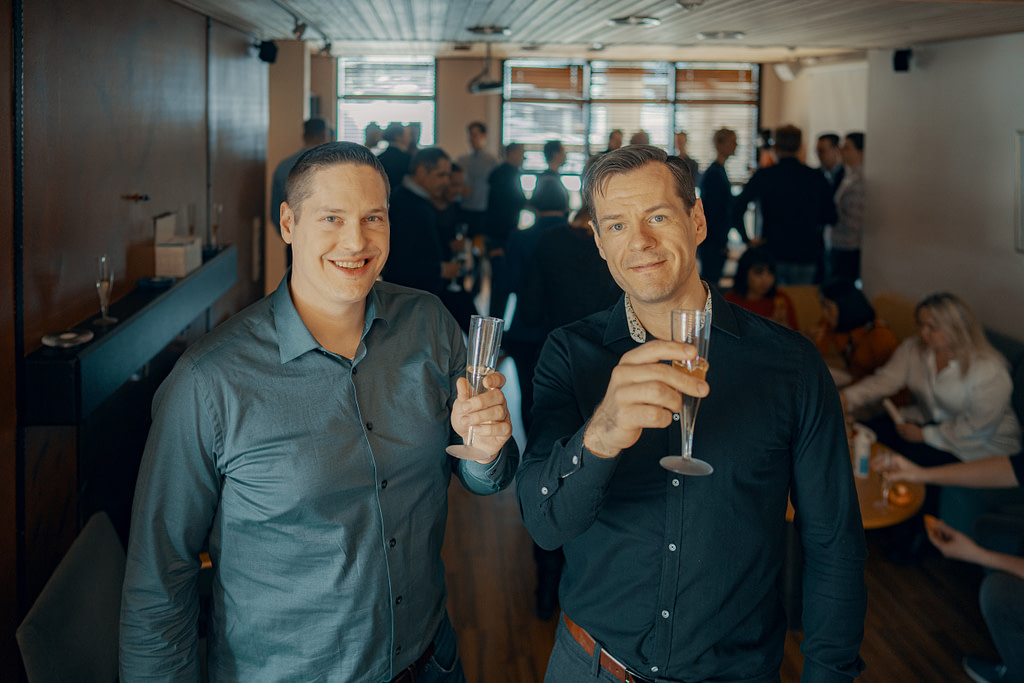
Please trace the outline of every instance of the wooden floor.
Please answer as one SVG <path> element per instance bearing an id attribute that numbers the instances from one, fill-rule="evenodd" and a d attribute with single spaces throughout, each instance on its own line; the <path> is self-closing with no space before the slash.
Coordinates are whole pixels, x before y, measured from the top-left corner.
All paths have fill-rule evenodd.
<path id="1" fill-rule="evenodd" d="M 530 683 L 542 681 L 557 621 L 542 622 L 533 615 L 535 572 L 530 539 L 521 522 L 513 487 L 495 496 L 479 497 L 466 493 L 456 481 L 450 489 L 450 506 L 446 540 L 443 553 L 446 564 L 451 618 L 457 631 L 468 683 Z M 880 555 L 876 538 L 868 534 L 870 556 L 866 572 L 869 600 L 861 655 L 868 667 L 860 679 L 867 683 L 970 682 L 959 665 L 965 653 L 996 659 L 996 653 L 979 611 L 977 597 L 982 574 L 979 568 L 935 556 L 917 567 L 895 566 Z M 803 634 L 789 632 L 781 675 L 785 683 L 798 681 L 802 666 L 799 644 Z M 514 421 L 518 419 L 516 401 L 517 388 L 512 379 L 507 386 Z M 522 445 L 522 430 L 517 424 L 516 439 Z M 502 368 L 507 378 L 515 374 Z"/>

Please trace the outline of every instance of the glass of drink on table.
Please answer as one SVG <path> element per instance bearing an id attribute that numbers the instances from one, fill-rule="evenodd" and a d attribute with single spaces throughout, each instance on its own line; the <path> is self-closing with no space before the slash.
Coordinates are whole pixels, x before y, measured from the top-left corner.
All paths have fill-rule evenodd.
<path id="1" fill-rule="evenodd" d="M 701 379 L 705 378 L 709 365 L 707 360 L 711 323 L 711 314 L 703 310 L 672 310 L 671 315 L 671 338 L 675 341 L 681 341 L 694 346 L 697 352 L 696 358 L 688 361 L 673 361 L 673 366 L 683 372 Z M 714 468 L 707 462 L 692 457 L 692 446 L 693 432 L 700 398 L 682 394 L 683 404 L 679 419 L 681 430 L 682 455 L 673 455 L 662 458 L 660 463 L 664 468 L 680 474 L 699 476 L 711 474 Z"/>
<path id="2" fill-rule="evenodd" d="M 96 265 L 96 279 L 95 283 L 100 303 L 101 312 L 101 316 L 92 322 L 98 326 L 107 326 L 116 323 L 117 319 L 108 315 L 108 309 L 114 278 L 114 272 L 108 256 L 105 254 L 97 258 Z"/>
<path id="3" fill-rule="evenodd" d="M 504 320 L 500 318 L 474 315 L 471 319 L 468 338 L 466 375 L 470 386 L 471 397 L 484 392 L 484 378 L 496 370 L 497 361 L 504 324 Z M 489 456 L 482 450 L 473 446 L 473 429 L 471 426 L 464 445 L 451 445 L 446 450 L 448 454 L 461 459 L 481 460 Z"/>

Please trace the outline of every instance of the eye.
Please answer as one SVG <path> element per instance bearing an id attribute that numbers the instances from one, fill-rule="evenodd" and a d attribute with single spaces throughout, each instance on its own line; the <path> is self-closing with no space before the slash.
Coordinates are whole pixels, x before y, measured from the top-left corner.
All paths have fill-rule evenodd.
<path id="1" fill-rule="evenodd" d="M 621 223 L 617 223 L 608 227 L 608 232 L 618 232 L 624 229 L 625 226 Z"/>
<path id="2" fill-rule="evenodd" d="M 328 216 L 324 216 L 323 221 L 330 223 L 333 223 L 341 221 L 340 220 L 337 216 L 329 215 Z"/>
<path id="3" fill-rule="evenodd" d="M 664 221 L 665 220 L 665 216 L 661 215 L 651 216 L 650 222 L 655 223 L 660 223 Z"/>

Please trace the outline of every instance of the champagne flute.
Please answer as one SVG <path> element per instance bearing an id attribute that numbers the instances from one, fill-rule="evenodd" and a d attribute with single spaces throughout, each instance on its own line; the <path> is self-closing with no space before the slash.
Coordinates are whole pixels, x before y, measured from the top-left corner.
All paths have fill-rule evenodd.
<path id="1" fill-rule="evenodd" d="M 874 502 L 874 507 L 884 509 L 889 507 L 889 497 L 891 489 L 892 480 L 888 469 L 891 463 L 891 451 L 886 450 L 882 458 L 882 465 L 883 469 L 880 472 L 880 499 Z"/>
<path id="2" fill-rule="evenodd" d="M 673 366 L 689 375 L 704 379 L 709 366 L 707 360 L 711 322 L 711 314 L 703 310 L 672 310 L 671 315 L 671 336 L 673 341 L 681 341 L 696 347 L 697 357 L 689 361 L 673 361 Z M 692 445 L 693 431 L 700 398 L 682 394 L 683 404 L 679 419 L 681 430 L 682 456 L 664 456 L 660 461 L 661 466 L 678 474 L 700 476 L 711 474 L 714 468 L 707 462 L 692 457 Z"/>
<path id="3" fill-rule="evenodd" d="M 114 279 L 113 269 L 108 256 L 105 254 L 97 258 L 96 283 L 97 292 L 99 297 L 101 310 L 101 316 L 93 321 L 93 324 L 99 326 L 107 326 L 116 323 L 117 319 L 108 315 L 108 307 Z"/>
<path id="4" fill-rule="evenodd" d="M 484 378 L 496 370 L 497 360 L 505 320 L 500 318 L 475 315 L 471 317 L 467 353 L 467 376 L 470 386 L 470 395 L 474 396 L 485 391 Z M 448 454 L 461 459 L 481 460 L 490 456 L 481 449 L 473 446 L 473 429 L 471 425 L 464 445 L 450 445 L 446 450 Z"/>

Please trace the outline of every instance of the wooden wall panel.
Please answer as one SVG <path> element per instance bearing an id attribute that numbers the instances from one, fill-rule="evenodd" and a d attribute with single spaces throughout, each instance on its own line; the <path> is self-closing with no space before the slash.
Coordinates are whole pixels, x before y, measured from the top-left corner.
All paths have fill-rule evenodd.
<path id="1" fill-rule="evenodd" d="M 0 681 L 17 681 L 20 658 L 17 653 L 14 637 L 18 611 L 17 597 L 16 506 L 17 497 L 16 476 L 17 439 L 16 378 L 14 247 L 14 183 L 12 126 L 8 125 L 0 136 L 0 360 L 0 471 Z M 13 76 L 12 49 L 12 4 L 10 0 L 0 0 L 0 120 L 12 121 L 13 108 L 12 95 Z"/>
<path id="2" fill-rule="evenodd" d="M 52 1 L 25 3 L 25 338 L 26 352 L 39 348 L 42 335 L 77 324 L 98 311 L 93 259 L 102 252 L 110 255 L 116 271 L 114 300 L 128 292 L 138 279 L 154 275 L 152 248 L 152 216 L 195 204 L 198 225 L 206 226 L 206 119 L 205 18 L 165 0 L 81 0 L 73 3 Z M 149 201 L 127 201 L 120 197 L 139 193 L 149 195 Z"/>
<path id="3" fill-rule="evenodd" d="M 268 200 L 264 185 L 268 121 L 268 65 L 257 58 L 246 35 L 212 21 L 210 31 L 209 82 L 210 188 L 211 202 L 224 204 L 224 213 L 219 241 L 238 246 L 238 282 L 232 290 L 216 304 L 212 312 L 212 324 L 217 324 L 263 294 L 263 262 L 262 255 L 263 221 Z M 253 229 L 254 220 L 258 221 L 257 230 Z M 254 271 L 254 248 L 257 266 Z M 254 247 L 254 232 L 258 238 Z"/>

